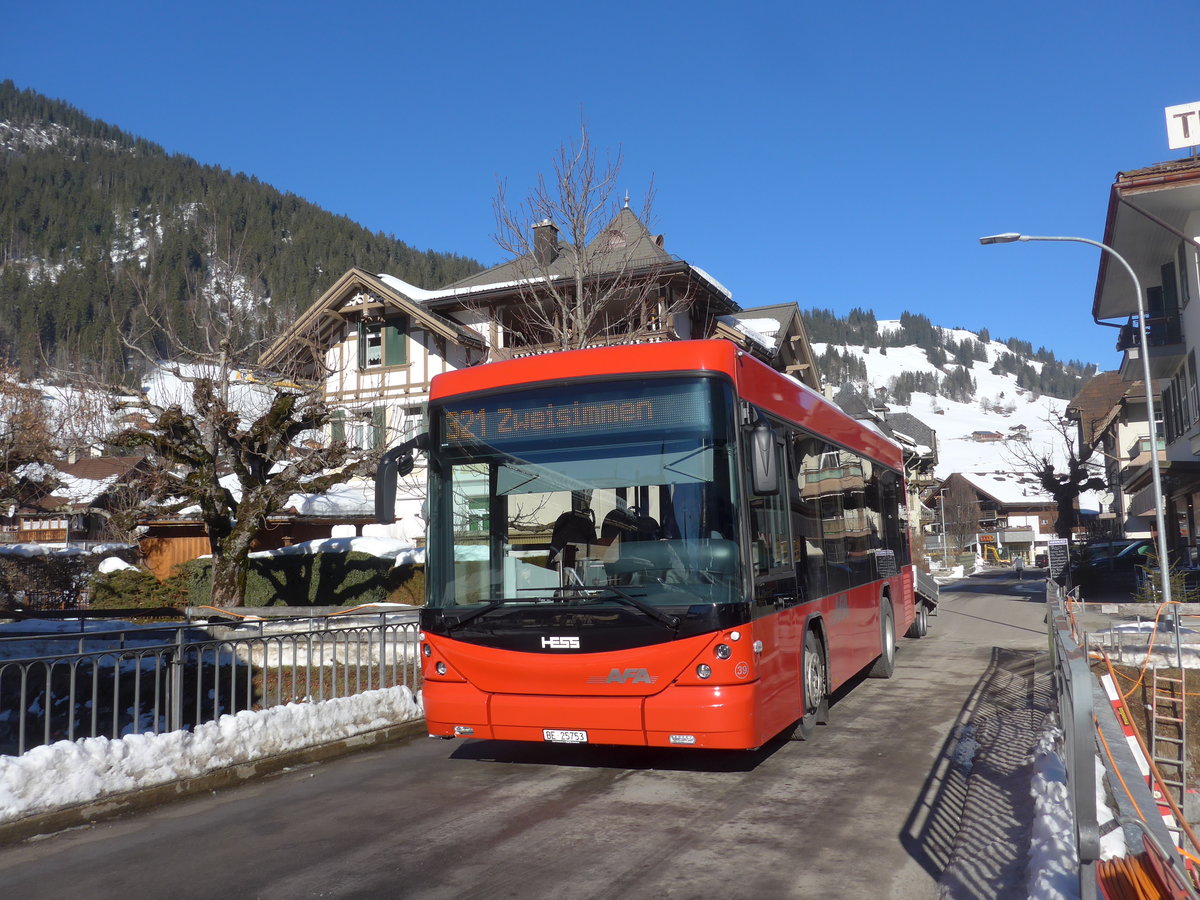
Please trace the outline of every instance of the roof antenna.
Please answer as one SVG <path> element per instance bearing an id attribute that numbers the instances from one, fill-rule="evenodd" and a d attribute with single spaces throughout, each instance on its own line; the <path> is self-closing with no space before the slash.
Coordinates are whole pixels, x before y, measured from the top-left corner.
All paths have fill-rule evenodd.
<path id="1" fill-rule="evenodd" d="M 627 209 L 629 208 L 629 194 L 628 189 L 625 194 L 624 203 L 624 208 Z"/>

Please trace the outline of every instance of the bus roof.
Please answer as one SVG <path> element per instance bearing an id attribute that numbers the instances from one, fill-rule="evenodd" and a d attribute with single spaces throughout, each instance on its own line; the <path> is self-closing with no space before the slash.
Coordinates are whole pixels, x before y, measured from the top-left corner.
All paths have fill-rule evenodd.
<path id="1" fill-rule="evenodd" d="M 899 471 L 902 467 L 901 447 L 883 434 L 850 417 L 832 403 L 796 379 L 780 373 L 725 340 L 701 340 L 635 344 L 548 353 L 456 370 L 435 376 L 431 382 L 430 402 L 439 402 L 455 396 L 489 392 L 506 388 L 626 375 L 706 372 L 724 374 L 735 384 L 740 397 L 836 443 L 863 454 Z"/>

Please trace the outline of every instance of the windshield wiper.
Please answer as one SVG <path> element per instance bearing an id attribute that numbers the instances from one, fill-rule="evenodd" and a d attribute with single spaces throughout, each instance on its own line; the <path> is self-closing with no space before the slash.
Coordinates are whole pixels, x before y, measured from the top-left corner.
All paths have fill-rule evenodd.
<path id="1" fill-rule="evenodd" d="M 626 603 L 675 631 L 680 623 L 678 617 L 667 614 L 616 586 L 603 585 L 601 586 L 575 586 L 557 589 L 575 594 L 584 593 L 593 594 L 603 592 L 610 594 L 611 598 Z M 467 613 L 453 623 L 445 626 L 448 633 L 478 618 L 506 605 L 520 604 L 524 605 L 568 602 L 581 598 L 562 595 L 560 596 L 532 598 L 504 598 L 488 602 L 483 606 Z M 605 598 L 597 596 L 588 596 L 583 602 L 594 602 Z M 522 590 L 545 590 L 545 587 Z"/>
<path id="2" fill-rule="evenodd" d="M 492 601 L 480 608 L 467 613 L 453 623 L 446 625 L 446 631 L 450 632 L 475 619 L 508 604 L 526 604 L 537 601 L 524 598 L 505 598 Z"/>
<path id="3" fill-rule="evenodd" d="M 617 599 L 630 605 L 673 630 L 677 629 L 679 624 L 678 617 L 667 614 L 653 606 L 640 600 L 623 590 L 613 585 L 604 585 L 591 587 L 577 587 L 572 590 L 584 592 L 607 592 L 611 594 Z M 600 600 L 600 597 L 592 597 L 591 600 Z"/>

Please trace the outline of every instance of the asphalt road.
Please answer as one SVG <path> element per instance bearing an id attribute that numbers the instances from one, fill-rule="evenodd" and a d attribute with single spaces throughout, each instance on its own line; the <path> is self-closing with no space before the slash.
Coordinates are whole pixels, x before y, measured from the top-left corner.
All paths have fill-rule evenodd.
<path id="1" fill-rule="evenodd" d="M 963 822 L 972 806 L 963 769 L 952 761 L 963 728 L 980 715 L 999 668 L 1045 650 L 1046 641 L 1035 571 L 1020 586 L 1007 574 L 973 579 L 947 591 L 928 638 L 902 641 L 894 679 L 860 681 L 836 697 L 827 726 L 809 743 L 773 743 L 752 754 L 569 747 L 419 739 L 292 771 L 215 794 L 182 800 L 144 813 L 0 849 L 0 885 L 9 897 L 301 898 L 306 897 L 531 898 L 933 898 L 946 869 L 964 872 Z M 1013 846 L 1008 866 L 965 862 L 973 888 L 952 896 L 1000 896 L 985 880 L 1011 878 L 1022 862 L 1020 846 Z"/>

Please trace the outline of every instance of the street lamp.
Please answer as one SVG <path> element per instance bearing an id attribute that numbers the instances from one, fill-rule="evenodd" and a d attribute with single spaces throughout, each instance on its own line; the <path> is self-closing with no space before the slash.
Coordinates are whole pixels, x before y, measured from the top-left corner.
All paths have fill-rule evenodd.
<path id="1" fill-rule="evenodd" d="M 1109 254 L 1123 266 L 1133 281 L 1137 307 L 1141 357 L 1150 442 L 1151 469 L 1156 521 L 1160 582 L 1163 601 L 1168 603 L 1172 601 L 1168 567 L 1167 547 L 1161 472 L 1158 455 L 1156 424 L 1142 289 L 1136 273 L 1124 257 L 1111 247 L 1103 243 L 1086 238 L 1069 236 L 1034 236 L 1010 232 L 980 238 L 979 243 L 985 245 L 990 244 L 1035 241 L 1054 241 L 1077 242 L 1091 245 Z"/>

